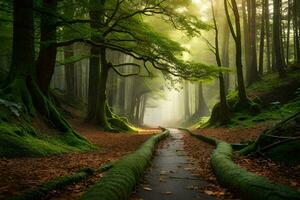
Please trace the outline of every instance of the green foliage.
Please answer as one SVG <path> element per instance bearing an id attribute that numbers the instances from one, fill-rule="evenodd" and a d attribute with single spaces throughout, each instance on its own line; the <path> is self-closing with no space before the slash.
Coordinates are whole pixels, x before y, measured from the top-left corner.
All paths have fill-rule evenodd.
<path id="1" fill-rule="evenodd" d="M 144 143 L 138 150 L 122 159 L 116 163 L 112 169 L 97 183 L 88 190 L 80 199 L 84 200 L 98 199 L 100 196 L 102 200 L 109 200 L 128 199 L 135 187 L 143 173 L 152 156 L 154 148 L 156 143 L 164 138 L 168 135 L 168 130 L 158 135 L 153 136 Z"/>

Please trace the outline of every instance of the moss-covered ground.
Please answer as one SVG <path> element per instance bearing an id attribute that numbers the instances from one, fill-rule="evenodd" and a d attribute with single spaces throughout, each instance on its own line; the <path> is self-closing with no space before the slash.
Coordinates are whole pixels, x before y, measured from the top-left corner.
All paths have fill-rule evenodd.
<path id="1" fill-rule="evenodd" d="M 251 104 L 249 108 L 236 107 L 237 97 L 237 92 L 231 92 L 227 97 L 227 101 L 231 108 L 231 117 L 229 123 L 224 126 L 229 127 L 250 127 L 257 123 L 266 122 L 274 123 L 283 119 L 294 113 L 298 110 L 300 110 L 300 70 L 290 69 L 288 72 L 287 77 L 283 79 L 279 79 L 278 75 L 274 73 L 268 74 L 264 76 L 258 81 L 249 86 L 247 89 L 248 96 L 251 101 Z M 196 128 L 209 125 L 212 126 L 219 126 L 218 122 L 216 123 L 217 120 L 214 119 L 205 124 L 204 125 L 205 121 L 197 122 Z M 211 117 L 213 118 L 218 117 L 216 115 Z M 217 108 L 218 104 L 214 107 Z"/>

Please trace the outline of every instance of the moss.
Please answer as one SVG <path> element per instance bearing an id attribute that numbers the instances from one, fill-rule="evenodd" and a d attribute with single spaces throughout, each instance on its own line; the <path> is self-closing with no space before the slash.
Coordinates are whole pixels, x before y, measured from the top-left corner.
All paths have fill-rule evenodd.
<path id="1" fill-rule="evenodd" d="M 134 189 L 140 178 L 143 174 L 152 156 L 154 148 L 156 143 L 168 135 L 168 130 L 158 135 L 153 136 L 144 143 L 138 150 L 122 159 L 115 164 L 112 170 L 111 170 L 97 183 L 88 190 L 81 198 L 83 200 L 87 200 L 96 199 L 101 197 L 102 200 L 109 200 L 128 199 Z"/>
<path id="2" fill-rule="evenodd" d="M 54 179 L 46 183 L 45 183 L 33 190 L 20 195 L 9 198 L 9 200 L 36 200 L 41 199 L 46 196 L 49 192 L 56 189 L 60 189 L 68 185 L 73 184 L 79 182 L 84 179 L 96 172 L 96 173 L 100 173 L 108 170 L 114 165 L 110 164 L 102 165 L 99 169 L 95 170 L 88 168 L 83 169 L 73 174 L 74 175 L 59 177 Z"/>
<path id="3" fill-rule="evenodd" d="M 77 151 L 86 151 L 91 150 L 96 148 L 90 144 L 76 137 L 71 133 L 65 133 L 61 136 L 54 136 L 50 137 L 46 135 L 41 134 L 37 134 L 33 128 L 23 122 L 24 124 L 11 123 L 5 122 L 0 122 L 0 157 L 12 157 L 35 156 L 43 156 L 63 153 Z"/>
<path id="4" fill-rule="evenodd" d="M 227 187 L 232 190 L 239 193 L 243 199 L 247 199 L 252 200 L 252 199 L 261 200 L 283 200 L 288 199 L 293 200 L 300 199 L 300 192 L 292 189 L 287 186 L 278 184 L 274 184 L 265 178 L 257 175 L 253 173 L 249 172 L 235 164 L 231 159 L 232 155 L 232 150 L 231 145 L 222 141 L 217 142 L 217 147 L 213 154 L 211 158 L 211 164 L 215 174 L 216 174 L 218 180 L 223 186 Z"/>
<path id="5" fill-rule="evenodd" d="M 89 143 L 86 139 L 75 132 L 73 130 L 66 121 L 60 114 L 50 99 L 43 95 L 36 84 L 32 82 L 32 87 L 28 90 L 26 83 L 23 79 L 16 79 L 4 88 L 0 90 L 0 94 L 4 96 L 0 108 L 0 156 L 10 157 L 23 156 L 44 156 L 52 154 L 57 154 L 75 151 L 86 151 L 96 149 L 93 145 Z M 58 129 L 56 136 L 51 136 L 44 133 L 38 133 L 31 124 L 32 119 L 37 116 L 36 109 L 41 113 L 46 124 Z M 9 105 L 18 105 L 13 107 Z"/>
<path id="6" fill-rule="evenodd" d="M 285 165 L 290 165 L 295 166 L 300 164 L 300 158 L 299 154 L 300 150 L 300 141 L 298 140 L 294 140 L 296 141 L 291 141 L 277 146 L 272 148 L 268 151 L 266 153 L 268 157 L 272 158 L 272 160 Z"/>
<path id="7" fill-rule="evenodd" d="M 125 117 L 121 117 L 115 114 L 107 104 L 106 108 L 106 112 L 108 120 L 108 121 L 112 127 L 112 130 L 114 131 L 121 132 L 125 132 L 123 131 L 134 133 L 134 132 L 138 132 L 138 129 L 131 124 L 130 123 Z"/>

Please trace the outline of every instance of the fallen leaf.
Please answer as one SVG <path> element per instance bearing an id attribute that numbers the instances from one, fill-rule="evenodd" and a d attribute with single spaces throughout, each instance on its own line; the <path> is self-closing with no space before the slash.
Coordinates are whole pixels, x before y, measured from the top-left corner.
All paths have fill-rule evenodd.
<path id="1" fill-rule="evenodd" d="M 146 191 L 151 191 L 153 190 L 149 187 L 144 187 L 143 189 Z"/>

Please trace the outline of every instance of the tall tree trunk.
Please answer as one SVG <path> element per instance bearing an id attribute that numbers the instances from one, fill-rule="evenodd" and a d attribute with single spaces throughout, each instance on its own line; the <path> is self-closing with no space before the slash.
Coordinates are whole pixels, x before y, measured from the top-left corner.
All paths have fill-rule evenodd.
<path id="1" fill-rule="evenodd" d="M 295 45 L 294 43 L 295 60 L 299 65 L 300 63 L 300 44 L 299 40 L 300 24 L 300 2 L 298 0 L 294 0 L 294 6 L 293 19 L 294 33 L 294 37 Z"/>
<path id="2" fill-rule="evenodd" d="M 264 48 L 265 32 L 265 19 L 266 5 L 267 7 L 266 2 L 266 0 L 262 0 L 262 9 L 261 22 L 261 26 L 260 43 L 259 60 L 259 71 L 260 75 L 263 75 L 264 69 L 263 67 L 264 63 Z"/>
<path id="3" fill-rule="evenodd" d="M 33 15 L 33 0 L 14 0 L 14 9 L 13 32 L 13 37 L 12 58 L 11 67 L 9 73 L 8 84 L 12 81 L 17 78 L 23 78 L 25 81 L 32 78 L 35 74 L 34 59 L 34 38 Z"/>
<path id="4" fill-rule="evenodd" d="M 223 113 L 219 116 L 223 117 L 219 120 L 223 123 L 227 123 L 229 120 L 229 108 L 226 99 L 226 94 L 225 89 L 224 78 L 222 73 L 219 73 L 219 86 L 220 102 L 221 108 L 220 113 Z M 222 65 L 220 57 L 219 48 L 219 39 L 218 41 L 219 33 L 218 28 L 216 20 L 213 2 L 212 0 L 211 1 L 212 12 L 214 25 L 215 33 L 215 51 L 216 61 L 218 66 L 221 67 Z M 201 91 L 201 94 L 198 96 L 202 95 L 203 97 L 203 92 Z M 198 86 L 201 87 L 201 90 L 202 90 L 202 84 Z M 204 99 L 202 96 L 202 101 L 204 101 Z M 208 113 L 208 109 L 206 105 L 206 107 Z"/>
<path id="5" fill-rule="evenodd" d="M 244 53 L 245 61 L 245 68 L 248 70 L 250 67 L 250 63 L 251 59 L 250 54 L 251 54 L 250 47 L 250 36 L 249 23 L 251 23 L 247 20 L 249 20 L 248 14 L 249 16 L 249 0 L 243 0 L 242 3 L 243 22 L 243 27 L 244 41 L 244 45 L 245 55 Z M 247 2 L 247 6 L 246 8 L 246 4 Z M 248 9 L 248 13 L 247 11 Z"/>
<path id="6" fill-rule="evenodd" d="M 203 92 L 203 87 L 202 83 L 199 83 L 198 88 L 199 86 L 199 96 L 198 103 L 199 101 L 198 115 L 201 116 L 208 116 L 209 114 L 209 109 L 205 101 L 204 95 Z"/>
<path id="7" fill-rule="evenodd" d="M 282 59 L 282 49 L 281 51 L 282 45 L 281 47 L 280 28 L 281 25 L 280 20 L 280 0 L 273 0 L 273 14 L 274 12 L 273 19 L 273 41 L 274 45 L 275 61 L 275 65 L 278 71 L 280 78 L 285 77 L 286 72 L 285 71 L 284 66 L 285 68 L 284 63 Z"/>
<path id="8" fill-rule="evenodd" d="M 100 79 L 98 83 L 98 89 L 99 89 L 95 95 L 97 96 L 97 100 L 95 109 L 96 111 L 94 121 L 99 125 L 105 129 L 109 129 L 107 130 L 113 129 L 110 127 L 110 123 L 109 125 L 106 112 L 107 101 L 106 92 L 107 83 L 109 68 L 106 58 L 106 48 L 102 47 L 101 48 L 100 52 L 101 64 L 100 75 Z"/>
<path id="9" fill-rule="evenodd" d="M 90 56 L 89 69 L 89 79 L 88 100 L 88 106 L 87 119 L 88 121 L 92 121 L 95 119 L 97 103 L 97 98 L 96 94 L 100 91 L 99 84 L 98 84 L 100 80 L 100 54 L 101 48 L 93 46 L 92 46 L 90 50 L 91 58 Z M 98 4 L 96 0 L 91 0 L 90 3 L 90 9 L 89 13 L 91 21 L 90 23 L 90 27 L 95 30 L 101 29 L 101 25 L 104 19 L 103 13 L 103 5 L 99 4 Z M 101 41 L 101 37 L 99 37 L 99 35 L 95 33 L 96 34 L 92 34 L 91 39 L 92 41 L 99 42 Z"/>
<path id="10" fill-rule="evenodd" d="M 250 38 L 250 65 L 247 67 L 249 67 L 247 71 L 248 71 L 247 76 L 248 74 L 247 81 L 249 85 L 259 79 L 259 75 L 257 69 L 257 61 L 256 42 L 256 0 L 248 0 L 249 2 L 248 13 L 249 19 L 248 24 L 249 22 Z"/>
<path id="11" fill-rule="evenodd" d="M 267 56 L 267 71 L 270 72 L 271 70 L 271 58 L 270 41 L 270 25 L 269 8 L 269 0 L 265 0 L 265 20 L 266 36 L 266 40 Z"/>
<path id="12" fill-rule="evenodd" d="M 225 23 L 224 26 L 223 42 L 222 49 L 222 62 L 223 66 L 228 67 L 229 67 L 229 44 L 230 32 L 229 27 L 227 23 Z M 229 90 L 229 84 L 230 82 L 229 73 L 225 73 L 227 74 L 223 74 L 224 79 L 225 95 L 227 95 Z"/>
<path id="13" fill-rule="evenodd" d="M 289 52 L 290 48 L 290 32 L 291 16 L 291 0 L 288 0 L 288 17 L 287 21 L 288 19 L 287 28 L 287 32 L 286 47 L 286 61 L 287 65 L 289 64 L 290 50 Z"/>
<path id="14" fill-rule="evenodd" d="M 189 85 L 187 81 L 184 81 L 184 106 L 185 116 L 185 120 L 188 120 L 189 119 L 191 115 L 190 110 L 189 95 Z"/>
<path id="15" fill-rule="evenodd" d="M 236 34 L 235 32 L 229 15 L 228 6 L 227 0 L 224 0 L 225 10 L 226 16 L 230 29 L 232 35 L 234 39 L 236 47 L 236 68 L 238 87 L 239 104 L 244 105 L 248 105 L 249 103 L 246 93 L 246 89 L 245 89 L 243 72 L 242 57 L 242 53 L 241 36 L 240 19 L 237 5 L 235 0 L 231 0 L 231 3 L 234 15 L 235 22 L 236 28 Z"/>
<path id="16" fill-rule="evenodd" d="M 76 89 L 74 84 L 75 82 L 75 68 L 74 63 L 67 63 L 69 64 L 65 64 L 64 69 L 65 67 L 65 78 L 66 84 L 65 91 L 66 89 L 66 94 L 71 97 L 75 97 L 76 95 Z M 66 59 L 74 56 L 73 46 L 68 46 L 64 47 L 64 59 Z"/>
<path id="17" fill-rule="evenodd" d="M 56 24 L 57 20 L 56 16 L 57 4 L 57 0 L 43 0 L 43 6 L 50 12 L 55 16 L 44 13 L 41 14 L 41 41 L 40 50 L 37 62 L 37 79 L 39 86 L 43 93 L 47 95 L 52 77 L 54 72 L 56 59 L 57 48 L 55 44 L 56 40 Z"/>

